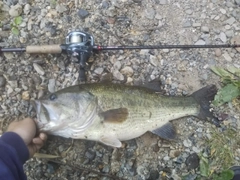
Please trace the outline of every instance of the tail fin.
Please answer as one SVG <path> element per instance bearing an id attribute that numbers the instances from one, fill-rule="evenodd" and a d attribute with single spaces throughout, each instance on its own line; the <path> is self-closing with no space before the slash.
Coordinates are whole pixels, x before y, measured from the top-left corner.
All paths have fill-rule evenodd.
<path id="1" fill-rule="evenodd" d="M 217 118 L 213 116 L 213 114 L 210 109 L 210 104 L 217 92 L 217 89 L 215 85 L 209 85 L 195 92 L 191 95 L 200 105 L 200 113 L 198 114 L 198 118 L 200 119 L 209 121 L 217 126 L 220 126 L 220 122 Z"/>

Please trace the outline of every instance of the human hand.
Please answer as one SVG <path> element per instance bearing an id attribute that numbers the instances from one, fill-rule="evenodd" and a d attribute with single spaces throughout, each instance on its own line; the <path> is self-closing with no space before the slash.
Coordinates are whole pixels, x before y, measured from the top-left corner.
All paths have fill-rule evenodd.
<path id="1" fill-rule="evenodd" d="M 47 139 L 47 135 L 44 133 L 40 133 L 36 138 L 36 134 L 37 130 L 35 122 L 30 118 L 25 118 L 24 120 L 20 121 L 15 121 L 11 123 L 10 124 L 7 130 L 9 132 L 14 132 L 20 136 L 23 140 L 28 148 L 29 152 L 30 158 L 42 147 Z"/>

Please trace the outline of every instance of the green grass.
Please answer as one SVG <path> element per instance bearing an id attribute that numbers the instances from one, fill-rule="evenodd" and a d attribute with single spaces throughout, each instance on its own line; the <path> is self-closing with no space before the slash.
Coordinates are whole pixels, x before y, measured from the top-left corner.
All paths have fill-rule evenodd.
<path id="1" fill-rule="evenodd" d="M 225 103 L 230 102 L 235 99 L 240 97 L 240 69 L 233 67 L 229 67 L 225 69 L 224 68 L 216 67 L 212 67 L 211 70 L 217 75 L 221 77 L 222 87 L 218 92 L 215 97 L 213 103 L 213 105 L 218 106 L 220 106 L 224 104 Z"/>
<path id="2" fill-rule="evenodd" d="M 239 147 L 240 143 L 240 133 L 229 126 L 226 130 L 222 131 L 220 129 L 214 128 L 211 129 L 211 138 L 209 139 L 205 139 L 206 143 L 206 146 L 210 148 L 210 155 L 209 157 L 205 157 L 202 155 L 200 155 L 200 175 L 206 179 L 217 180 L 231 180 L 233 176 L 233 171 L 228 169 L 232 166 L 235 165 L 235 160 L 234 158 L 236 154 L 234 154 Z"/>
<path id="3" fill-rule="evenodd" d="M 222 169 L 226 169 L 233 165 L 234 165 L 234 153 L 238 148 L 240 144 L 240 137 L 238 132 L 230 127 L 223 131 L 218 130 L 220 129 L 213 128 L 211 131 L 211 139 L 206 140 L 207 143 L 210 148 L 211 152 L 211 156 L 210 158 L 212 162 L 211 163 L 212 168 L 216 170 Z"/>

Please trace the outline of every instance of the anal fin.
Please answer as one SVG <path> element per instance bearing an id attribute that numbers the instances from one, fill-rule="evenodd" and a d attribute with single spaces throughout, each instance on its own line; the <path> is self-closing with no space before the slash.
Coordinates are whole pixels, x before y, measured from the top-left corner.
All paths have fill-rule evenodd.
<path id="1" fill-rule="evenodd" d="M 176 131 L 173 125 L 171 125 L 173 124 L 169 122 L 165 124 L 161 127 L 152 131 L 150 131 L 154 134 L 155 134 L 164 139 L 170 140 L 174 140 L 176 137 Z"/>
<path id="2" fill-rule="evenodd" d="M 99 141 L 106 145 L 119 148 L 122 146 L 121 140 L 120 142 L 117 138 L 113 137 L 108 137 L 104 136 L 100 138 Z"/>

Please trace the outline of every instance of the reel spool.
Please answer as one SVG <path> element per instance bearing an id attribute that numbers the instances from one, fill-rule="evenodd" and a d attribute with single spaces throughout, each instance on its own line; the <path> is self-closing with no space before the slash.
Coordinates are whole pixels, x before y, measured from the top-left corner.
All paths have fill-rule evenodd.
<path id="1" fill-rule="evenodd" d="M 92 36 L 89 34 L 84 32 L 78 31 L 73 31 L 69 33 L 68 34 L 66 37 L 66 44 L 77 44 L 75 43 L 79 44 L 79 43 L 83 44 L 90 43 L 88 44 L 93 46 L 94 44 L 94 40 L 93 36 Z"/>

